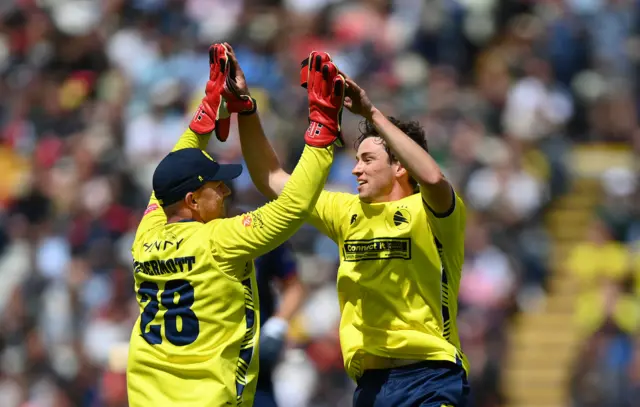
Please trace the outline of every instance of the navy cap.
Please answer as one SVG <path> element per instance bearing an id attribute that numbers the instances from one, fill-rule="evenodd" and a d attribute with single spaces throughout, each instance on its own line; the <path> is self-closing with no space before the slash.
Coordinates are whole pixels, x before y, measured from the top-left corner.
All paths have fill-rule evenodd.
<path id="1" fill-rule="evenodd" d="M 237 178 L 242 172 L 242 164 L 218 164 L 205 152 L 196 148 L 188 148 L 171 152 L 158 165 L 153 175 L 153 189 L 156 197 L 162 206 L 170 205 L 181 200 L 189 192 L 193 192 L 209 181 L 227 181 Z"/>

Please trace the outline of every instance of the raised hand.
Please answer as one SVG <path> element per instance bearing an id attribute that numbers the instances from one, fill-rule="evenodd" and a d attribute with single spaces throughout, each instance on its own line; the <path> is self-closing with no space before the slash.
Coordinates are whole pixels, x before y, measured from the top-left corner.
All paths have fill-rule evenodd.
<path id="1" fill-rule="evenodd" d="M 350 78 L 346 76 L 346 86 L 347 84 L 346 95 L 344 105 L 348 110 L 355 114 L 359 115 L 368 120 L 371 120 L 375 108 L 364 90 L 357 85 L 357 83 Z"/>
<path id="2" fill-rule="evenodd" d="M 251 96 L 246 81 L 245 76 L 230 44 L 224 43 L 223 45 L 227 51 L 229 59 L 229 71 L 227 75 L 223 92 L 223 96 L 226 101 L 227 109 L 230 113 L 251 114 L 256 111 L 256 102 Z"/>
<path id="3" fill-rule="evenodd" d="M 345 78 L 340 74 L 338 69 L 327 53 L 312 51 L 309 56 L 307 65 L 308 71 L 307 89 L 309 104 L 309 118 L 310 124 L 305 135 L 305 141 L 308 145 L 316 147 L 326 147 L 334 143 L 340 147 L 344 144 L 341 135 L 341 122 L 345 96 Z"/>
<path id="4" fill-rule="evenodd" d="M 211 133 L 216 129 L 216 137 L 222 141 L 225 141 L 229 133 L 228 125 L 219 123 L 220 114 L 223 107 L 222 93 L 229 69 L 228 55 L 224 46 L 220 44 L 214 44 L 209 49 L 209 79 L 206 85 L 205 94 L 198 108 L 194 114 L 189 126 L 192 131 L 200 135 L 206 135 Z"/>

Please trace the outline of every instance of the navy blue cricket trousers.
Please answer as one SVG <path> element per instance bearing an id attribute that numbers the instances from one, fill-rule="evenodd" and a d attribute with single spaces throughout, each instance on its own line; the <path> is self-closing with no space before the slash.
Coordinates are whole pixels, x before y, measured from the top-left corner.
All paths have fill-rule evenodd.
<path id="1" fill-rule="evenodd" d="M 358 381 L 353 400 L 353 407 L 466 407 L 470 390 L 465 371 L 460 365 L 449 362 L 433 361 L 426 361 L 398 368 L 366 370 Z"/>

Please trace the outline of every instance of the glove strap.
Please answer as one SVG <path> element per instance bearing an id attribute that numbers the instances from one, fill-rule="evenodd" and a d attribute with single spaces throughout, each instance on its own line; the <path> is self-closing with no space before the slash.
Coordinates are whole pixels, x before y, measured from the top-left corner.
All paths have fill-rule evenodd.
<path id="1" fill-rule="evenodd" d="M 251 115 L 255 113 L 257 109 L 257 103 L 255 99 L 251 97 L 250 98 L 250 103 L 248 99 L 244 104 L 248 109 L 249 110 L 244 110 L 237 113 L 240 115 L 247 115 L 245 116 Z"/>
<path id="2" fill-rule="evenodd" d="M 307 87 L 309 69 L 308 66 L 309 62 L 307 57 L 307 59 L 305 59 L 301 62 L 300 75 L 300 86 L 306 89 Z"/>

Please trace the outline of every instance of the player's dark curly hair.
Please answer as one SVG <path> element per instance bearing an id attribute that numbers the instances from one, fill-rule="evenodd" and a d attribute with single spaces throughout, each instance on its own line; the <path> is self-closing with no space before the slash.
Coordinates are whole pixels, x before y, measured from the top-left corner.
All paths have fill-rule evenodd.
<path id="1" fill-rule="evenodd" d="M 425 131 L 418 121 L 402 121 L 392 116 L 388 116 L 387 119 L 402 131 L 427 152 L 429 151 L 427 144 Z M 365 119 L 360 122 L 359 127 L 360 134 L 354 143 L 354 148 L 357 150 L 362 142 L 366 139 L 372 137 L 380 137 L 380 136 L 373 123 Z M 380 138 L 380 142 L 384 147 L 389 157 L 389 163 L 399 162 L 397 158 L 389 148 L 384 140 Z M 415 191 L 418 187 L 418 182 L 410 176 L 410 182 Z"/>

